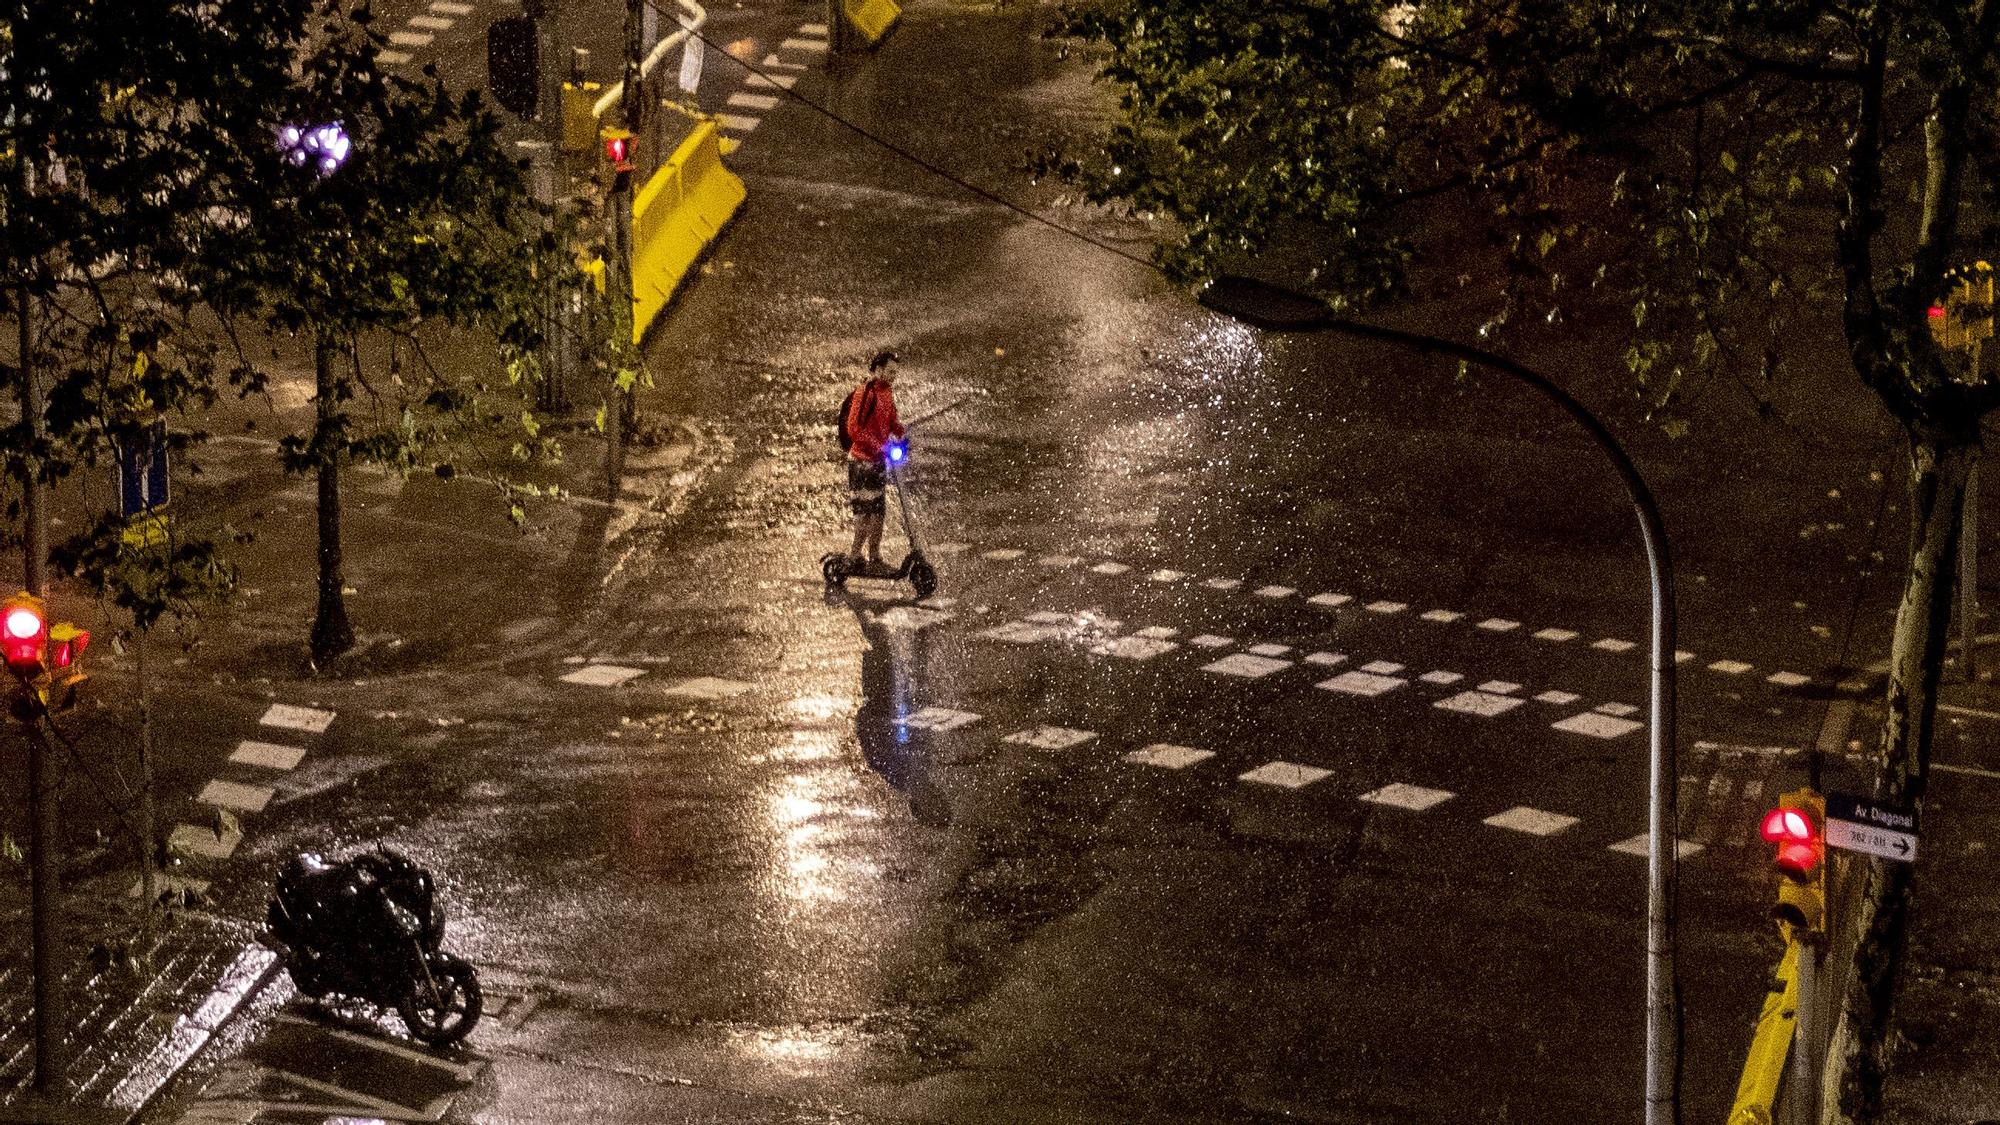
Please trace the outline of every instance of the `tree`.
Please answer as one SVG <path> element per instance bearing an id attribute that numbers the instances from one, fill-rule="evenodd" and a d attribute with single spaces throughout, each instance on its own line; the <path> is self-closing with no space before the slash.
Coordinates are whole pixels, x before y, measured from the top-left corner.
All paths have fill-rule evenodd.
<path id="1" fill-rule="evenodd" d="M 419 82 L 381 72 L 365 8 L 349 16 L 332 0 L 321 0 L 310 52 L 302 56 L 283 121 L 303 132 L 272 136 L 257 197 L 243 199 L 243 221 L 212 247 L 200 273 L 203 295 L 232 316 L 263 315 L 282 330 L 309 337 L 314 355 L 314 425 L 280 443 L 286 467 L 318 478 L 319 598 L 308 647 L 315 663 L 325 663 L 355 643 L 345 609 L 339 473 L 343 463 L 374 460 L 411 471 L 447 443 L 483 449 L 498 435 L 515 459 L 546 450 L 531 410 L 539 292 L 555 263 L 554 247 L 477 91 L 453 97 L 429 69 Z M 431 363 L 424 344 L 431 327 L 481 327 L 495 336 L 506 361 L 504 378 Z M 360 346 L 369 337 L 392 337 L 417 364 L 370 374 Z M 434 466 L 442 476 L 456 472 L 447 460 Z M 308 152 L 314 137 L 327 143 Z"/>
<path id="2" fill-rule="evenodd" d="M 2000 71 L 2000 3 L 1972 0 L 1571 3 L 1560 0 L 1459 0 L 1393 5 L 1365 0 L 1088 1 L 1071 12 L 1070 29 L 1104 44 L 1102 75 L 1122 93 L 1122 113 L 1098 158 L 1046 161 L 1085 185 L 1090 197 L 1177 220 L 1180 231 L 1159 257 L 1179 277 L 1198 277 L 1232 260 L 1279 248 L 1301 260 L 1328 301 L 1349 308 L 1392 300 L 1469 229 L 1483 230 L 1497 251 L 1492 331 L 1530 311 L 1550 320 L 1605 302 L 1632 316 L 1625 356 L 1640 393 L 1677 428 L 1676 405 L 1708 379 L 1758 381 L 1782 376 L 1791 311 L 1814 303 L 1839 309 L 1844 351 L 1907 436 L 1912 523 L 1876 763 L 1878 798 L 1922 806 L 1968 475 L 1979 448 L 1979 424 L 2000 402 L 2000 378 L 1938 342 L 1927 321 L 1950 268 L 1991 251 L 2000 130 L 1990 92 Z M 1868 1120 L 1878 1114 L 1890 1009 L 1906 940 L 1911 867 L 1870 860 L 1853 978 L 1836 1034 L 1837 1120 Z"/>

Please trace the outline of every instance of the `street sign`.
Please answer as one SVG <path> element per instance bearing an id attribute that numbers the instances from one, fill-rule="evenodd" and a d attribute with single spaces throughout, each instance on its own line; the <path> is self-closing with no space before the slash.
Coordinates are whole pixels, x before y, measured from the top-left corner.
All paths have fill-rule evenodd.
<path id="1" fill-rule="evenodd" d="M 703 41 L 690 35 L 685 44 L 678 79 L 679 88 L 691 97 L 698 93 L 704 62 Z"/>
<path id="2" fill-rule="evenodd" d="M 121 516 L 130 517 L 165 507 L 169 500 L 167 427 L 162 418 L 148 428 L 145 438 L 140 441 L 120 446 L 118 453 L 120 485 Z"/>
<path id="3" fill-rule="evenodd" d="M 1914 810 L 1898 808 L 1849 794 L 1829 793 L 1826 798 L 1827 814 L 1824 837 L 1830 846 L 1901 862 L 1914 861 L 1918 842 L 1917 818 Z"/>

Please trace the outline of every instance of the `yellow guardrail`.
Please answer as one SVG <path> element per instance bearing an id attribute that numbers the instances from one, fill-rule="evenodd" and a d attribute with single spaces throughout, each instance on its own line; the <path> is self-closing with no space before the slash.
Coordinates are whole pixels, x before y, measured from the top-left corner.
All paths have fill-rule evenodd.
<path id="1" fill-rule="evenodd" d="M 873 47 L 883 38 L 900 17 L 901 9 L 894 0 L 842 0 L 842 10 L 849 25 L 864 39 L 867 46 Z"/>
<path id="2" fill-rule="evenodd" d="M 715 119 L 703 118 L 641 189 L 634 201 L 632 231 L 633 341 L 636 346 L 655 316 L 664 308 L 692 265 L 738 209 L 748 194 L 741 179 L 721 163 L 720 126 Z"/>
<path id="3" fill-rule="evenodd" d="M 1767 993 L 1728 1120 L 1729 1125 L 1771 1125 L 1796 1026 L 1799 943 L 1789 941 L 1771 988 Z"/>

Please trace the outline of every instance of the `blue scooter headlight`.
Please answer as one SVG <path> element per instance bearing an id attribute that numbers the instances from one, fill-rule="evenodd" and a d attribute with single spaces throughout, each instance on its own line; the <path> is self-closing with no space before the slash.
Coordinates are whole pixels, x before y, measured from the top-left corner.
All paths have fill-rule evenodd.
<path id="1" fill-rule="evenodd" d="M 907 444 L 902 442 L 891 442 L 885 448 L 888 460 L 893 463 L 901 463 L 907 457 Z"/>

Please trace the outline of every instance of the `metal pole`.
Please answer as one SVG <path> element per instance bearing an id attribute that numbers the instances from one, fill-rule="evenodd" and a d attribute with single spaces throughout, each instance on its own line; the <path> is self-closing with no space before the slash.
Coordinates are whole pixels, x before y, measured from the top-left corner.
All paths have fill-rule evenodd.
<path id="1" fill-rule="evenodd" d="M 1796 966 L 1797 998 L 1792 1045 L 1792 1071 L 1787 1099 L 1792 1125 L 1817 1125 L 1819 1118 L 1819 1064 L 1821 1053 L 1818 1046 L 1823 1012 L 1820 1005 L 1819 984 L 1820 951 L 1811 944 L 1801 942 L 1798 947 Z"/>
<path id="2" fill-rule="evenodd" d="M 1601 422 L 1548 377 L 1504 356 L 1448 340 L 1335 317 L 1321 302 L 1259 282 L 1225 278 L 1209 283 L 1203 302 L 1251 325 L 1278 330 L 1328 332 L 1400 345 L 1424 354 L 1441 355 L 1507 375 L 1538 390 L 1577 422 L 1611 461 L 1637 514 L 1648 562 L 1651 587 L 1648 898 L 1646 981 L 1645 1125 L 1677 1125 L 1679 1065 L 1681 1032 L 1676 972 L 1677 862 L 1676 614 L 1670 552 L 1662 514 L 1631 459 Z M 1308 320 L 1291 315 L 1262 318 L 1230 307 L 1226 281 L 1287 296 L 1293 313 L 1308 302 L 1318 309 Z"/>
<path id="3" fill-rule="evenodd" d="M 60 1069 L 57 1057 L 57 1030 L 62 1024 L 52 959 L 55 942 L 53 904 L 58 892 L 55 864 L 55 812 L 48 788 L 47 746 L 39 726 L 39 709 L 31 687 L 17 675 L 19 707 L 28 744 L 27 780 L 29 788 L 30 822 L 29 844 L 33 1069 L 32 1089 L 36 1095 L 48 1095 L 56 1091 Z"/>
<path id="4" fill-rule="evenodd" d="M 1959 603 L 1961 644 L 1960 660 L 1966 680 L 1970 682 L 1976 680 L 1976 646 L 1978 605 L 1977 582 L 1978 560 L 1978 518 L 1980 487 L 1979 460 L 1975 458 L 1969 471 L 1966 489 L 1966 502 L 1963 509 L 1960 549 Z"/>

